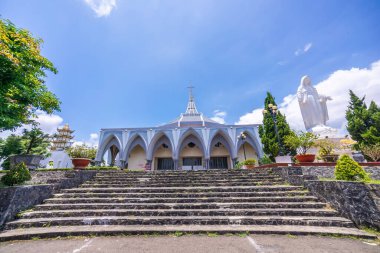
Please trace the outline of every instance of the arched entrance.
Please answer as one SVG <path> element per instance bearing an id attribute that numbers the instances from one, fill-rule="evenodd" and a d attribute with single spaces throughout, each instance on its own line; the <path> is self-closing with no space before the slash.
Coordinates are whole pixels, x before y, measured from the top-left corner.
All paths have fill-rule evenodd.
<path id="1" fill-rule="evenodd" d="M 238 161 L 241 162 L 245 160 L 252 159 L 256 159 L 254 160 L 258 161 L 258 155 L 255 148 L 255 144 L 253 139 L 247 132 L 244 133 L 246 137 L 245 139 L 240 139 L 238 143 L 238 151 L 237 153 Z"/>
<path id="2" fill-rule="evenodd" d="M 152 168 L 155 170 L 173 170 L 175 169 L 173 157 L 172 145 L 168 137 L 164 134 L 158 136 L 157 141 L 152 142 L 152 145 L 150 150 L 152 157 Z"/>
<path id="3" fill-rule="evenodd" d="M 126 148 L 125 158 L 126 164 L 126 168 L 129 169 L 143 169 L 147 168 L 147 165 L 150 166 L 150 163 L 148 163 L 145 143 L 141 136 L 138 135 L 131 140 L 134 140 L 130 142 Z"/>
<path id="4" fill-rule="evenodd" d="M 227 169 L 232 168 L 232 154 L 233 154 L 232 150 L 232 146 L 222 134 L 218 133 L 213 138 L 210 144 L 210 149 L 209 147 L 210 152 L 209 169 Z"/>
<path id="5" fill-rule="evenodd" d="M 192 134 L 191 134 L 184 138 L 179 147 L 179 152 L 178 150 L 179 157 L 178 161 L 179 165 L 180 168 L 184 170 L 198 170 L 203 169 L 205 168 L 205 164 L 204 160 L 205 156 L 204 147 L 201 141 L 196 135 Z"/>

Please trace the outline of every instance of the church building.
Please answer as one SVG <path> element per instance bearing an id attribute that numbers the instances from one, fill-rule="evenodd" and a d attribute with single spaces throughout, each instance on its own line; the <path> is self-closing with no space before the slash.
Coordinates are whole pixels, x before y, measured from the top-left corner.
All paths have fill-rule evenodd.
<path id="1" fill-rule="evenodd" d="M 98 165 L 102 164 L 131 169 L 162 170 L 191 170 L 214 169 L 228 169 L 233 168 L 234 164 L 252 158 L 257 160 L 263 156 L 262 148 L 258 132 L 258 125 L 231 125 L 221 124 L 212 120 L 205 116 L 197 110 L 191 88 L 190 88 L 188 105 L 186 111 L 174 120 L 164 125 L 156 127 L 132 128 L 113 128 L 101 129 L 100 133 L 98 151 L 95 161 Z"/>

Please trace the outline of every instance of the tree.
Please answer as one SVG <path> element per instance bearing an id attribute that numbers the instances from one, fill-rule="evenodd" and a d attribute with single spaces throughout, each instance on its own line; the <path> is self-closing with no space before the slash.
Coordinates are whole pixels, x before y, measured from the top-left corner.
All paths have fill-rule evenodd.
<path id="1" fill-rule="evenodd" d="M 9 156 L 13 155 L 26 154 L 30 154 L 46 156 L 48 155 L 48 147 L 50 144 L 49 139 L 49 135 L 43 133 L 42 130 L 36 127 L 34 127 L 30 130 L 23 129 L 23 136 L 18 136 L 13 134 L 7 137 L 4 141 L 0 142 L 0 159 L 5 159 L 1 166 L 6 169 L 9 169 L 10 165 Z"/>
<path id="2" fill-rule="evenodd" d="M 274 121 L 272 117 L 268 112 L 263 115 L 263 125 L 259 126 L 259 133 L 263 147 L 264 152 L 268 155 L 271 160 L 274 161 L 276 156 L 278 156 L 279 152 L 279 145 L 278 140 L 276 135 Z M 292 132 L 286 120 L 286 117 L 279 110 L 276 117 L 277 121 L 277 125 L 279 137 L 283 150 L 287 154 L 295 155 L 296 151 L 284 145 L 284 138 L 292 133 Z M 264 106 L 265 110 L 269 111 L 269 103 L 276 106 L 275 99 L 270 92 L 268 92 L 264 102 Z"/>
<path id="3" fill-rule="evenodd" d="M 60 109 L 60 102 L 56 96 L 46 88 L 44 79 L 48 70 L 56 74 L 57 70 L 49 60 L 41 55 L 40 48 L 43 41 L 40 39 L 34 38 L 28 30 L 18 28 L 8 20 L 0 20 L 0 116 L 0 131 L 7 130 L 12 130 L 24 124 L 28 124 L 32 122 L 37 110 L 43 111 L 49 114 Z"/>
<path id="4" fill-rule="evenodd" d="M 9 136 L 6 139 L 0 143 L 0 160 L 4 159 L 3 163 L 0 165 L 5 169 L 9 169 L 10 165 L 9 156 L 14 155 L 21 154 L 24 150 L 21 137 L 13 134 Z"/>
<path id="5" fill-rule="evenodd" d="M 22 141 L 24 149 L 23 152 L 26 154 L 32 154 L 46 156 L 48 153 L 48 148 L 50 144 L 49 137 L 49 135 L 44 133 L 42 130 L 36 127 L 34 127 L 30 130 L 25 129 L 23 130 Z"/>
<path id="6" fill-rule="evenodd" d="M 357 97 L 351 89 L 350 92 L 350 100 L 348 108 L 346 111 L 347 129 L 353 139 L 359 143 L 354 147 L 357 148 L 361 145 L 373 145 L 380 142 L 380 109 L 373 100 L 370 104 L 370 106 L 367 110 L 367 106 L 364 101 L 365 97 L 361 98 Z"/>

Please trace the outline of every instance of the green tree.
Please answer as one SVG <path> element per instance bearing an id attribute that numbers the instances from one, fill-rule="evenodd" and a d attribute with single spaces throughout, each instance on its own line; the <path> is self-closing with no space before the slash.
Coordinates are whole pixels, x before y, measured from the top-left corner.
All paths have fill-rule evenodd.
<path id="1" fill-rule="evenodd" d="M 37 110 L 43 111 L 47 113 L 51 113 L 60 109 L 60 103 L 56 96 L 46 88 L 45 82 L 46 72 L 50 71 L 56 74 L 57 70 L 49 60 L 41 55 L 40 48 L 43 41 L 33 37 L 29 30 L 18 28 L 8 20 L 4 20 L 0 19 L 0 115 L 0 131 L 17 128 L 23 124 L 28 124 L 32 122 Z"/>
<path id="2" fill-rule="evenodd" d="M 280 150 L 278 140 L 276 135 L 274 121 L 272 116 L 268 113 L 264 113 L 263 118 L 263 125 L 259 126 L 259 133 L 263 146 L 263 150 L 269 157 L 273 162 L 278 155 Z M 287 154 L 295 155 L 296 151 L 284 145 L 284 140 L 285 136 L 292 134 L 292 132 L 286 120 L 286 117 L 279 110 L 276 117 L 277 121 L 277 125 L 279 137 L 282 147 L 284 153 Z M 270 92 L 268 92 L 264 102 L 264 107 L 267 112 L 269 112 L 269 104 L 276 106 L 275 99 Z"/>
<path id="3" fill-rule="evenodd" d="M 34 127 L 30 130 L 25 129 L 24 128 L 22 137 L 23 149 L 23 153 L 28 154 L 32 154 L 46 156 L 48 153 L 48 148 L 50 144 L 49 137 L 49 135 L 44 133 L 42 130 L 36 127 Z"/>
<path id="4" fill-rule="evenodd" d="M 357 97 L 351 89 L 350 92 L 350 100 L 348 108 L 346 111 L 347 129 L 353 139 L 359 143 L 354 147 L 357 148 L 361 145 L 372 145 L 380 142 L 380 109 L 373 100 L 368 108 L 364 101 L 365 97 L 361 98 Z"/>
<path id="5" fill-rule="evenodd" d="M 21 154 L 24 150 L 21 137 L 13 134 L 9 136 L 5 139 L 5 140 L 0 143 L 0 160 L 4 159 L 3 163 L 0 165 L 5 169 L 9 169 L 10 165 L 9 156 L 14 155 Z"/>
<path id="6" fill-rule="evenodd" d="M 13 134 L 7 137 L 4 141 L 0 142 L 0 159 L 5 159 L 1 166 L 6 169 L 10 168 L 9 156 L 13 155 L 26 154 L 30 154 L 46 156 L 48 155 L 48 147 L 50 144 L 49 135 L 43 133 L 42 130 L 34 126 L 31 130 L 24 129 L 22 136 L 18 136 Z"/>

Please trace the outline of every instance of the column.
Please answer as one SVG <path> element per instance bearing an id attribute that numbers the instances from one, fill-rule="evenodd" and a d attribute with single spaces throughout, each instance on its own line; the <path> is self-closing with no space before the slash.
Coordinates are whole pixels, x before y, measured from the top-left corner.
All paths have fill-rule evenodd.
<path id="1" fill-rule="evenodd" d="M 179 164 L 178 159 L 173 159 L 174 166 L 174 170 L 179 170 Z"/>
<path id="2" fill-rule="evenodd" d="M 205 169 L 208 170 L 209 168 L 210 163 L 210 159 L 208 158 L 206 158 L 205 161 Z"/>

